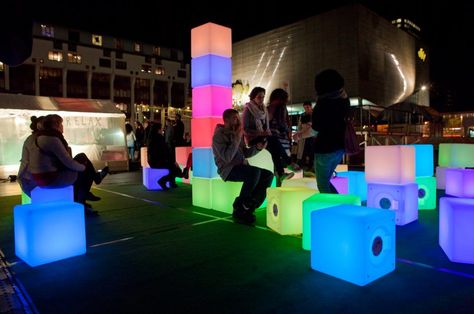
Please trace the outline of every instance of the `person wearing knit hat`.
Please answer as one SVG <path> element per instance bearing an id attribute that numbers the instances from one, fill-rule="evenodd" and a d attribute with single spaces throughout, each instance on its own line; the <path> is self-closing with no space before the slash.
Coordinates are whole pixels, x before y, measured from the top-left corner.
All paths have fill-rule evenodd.
<path id="1" fill-rule="evenodd" d="M 330 181 L 336 167 L 342 160 L 344 153 L 345 119 L 349 112 L 350 102 L 348 97 L 344 89 L 344 79 L 335 69 L 326 69 L 316 75 L 314 83 L 315 90 L 317 94 L 317 101 L 312 116 L 312 128 L 318 133 L 314 143 L 314 167 L 318 188 L 321 193 L 337 193 L 337 191 Z"/>

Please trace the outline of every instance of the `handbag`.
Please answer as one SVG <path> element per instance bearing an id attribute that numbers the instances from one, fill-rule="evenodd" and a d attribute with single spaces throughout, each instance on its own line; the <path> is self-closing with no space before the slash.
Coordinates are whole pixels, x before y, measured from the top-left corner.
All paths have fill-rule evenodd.
<path id="1" fill-rule="evenodd" d="M 359 145 L 359 141 L 351 120 L 347 119 L 346 118 L 345 137 L 344 141 L 345 153 L 348 155 L 353 155 L 358 154 L 361 150 L 360 146 Z"/>

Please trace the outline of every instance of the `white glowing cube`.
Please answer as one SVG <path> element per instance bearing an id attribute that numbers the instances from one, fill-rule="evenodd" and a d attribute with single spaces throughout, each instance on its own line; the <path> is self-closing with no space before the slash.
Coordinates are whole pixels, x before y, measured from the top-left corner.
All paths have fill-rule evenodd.
<path id="1" fill-rule="evenodd" d="M 40 203 L 44 203 L 61 201 L 65 201 L 74 202 L 74 190 L 73 185 L 69 185 L 69 186 L 53 188 L 42 187 L 38 187 L 34 188 L 31 192 L 31 203 L 35 204 Z"/>
<path id="2" fill-rule="evenodd" d="M 191 133 L 192 143 L 193 147 L 204 147 L 204 148 L 212 146 L 212 141 L 215 128 L 217 124 L 223 124 L 222 118 L 216 118 L 210 117 L 208 118 L 195 118 L 191 119 Z"/>
<path id="3" fill-rule="evenodd" d="M 274 171 L 274 166 L 273 161 L 271 155 L 269 151 L 265 149 L 264 149 L 251 157 L 247 158 L 249 165 L 260 168 L 261 169 L 267 170 L 273 173 Z"/>
<path id="4" fill-rule="evenodd" d="M 162 190 L 161 186 L 158 184 L 158 180 L 159 180 L 163 177 L 169 174 L 169 170 L 168 169 L 164 169 L 154 168 L 144 167 L 143 169 L 142 167 L 143 181 L 143 185 L 149 190 Z M 169 187 L 169 185 L 167 182 L 167 186 Z"/>
<path id="5" fill-rule="evenodd" d="M 283 180 L 281 186 L 284 187 L 303 187 L 315 190 L 315 192 L 318 191 L 317 184 L 315 178 L 311 178 L 306 177 L 302 178 L 294 179 L 293 178 L 289 180 Z"/>
<path id="6" fill-rule="evenodd" d="M 295 234 L 302 234 L 302 205 L 303 201 L 317 192 L 315 190 L 302 187 L 278 187 L 276 188 L 267 188 L 267 206 L 266 210 L 267 214 L 267 226 L 271 229 L 282 235 Z"/>
<path id="7" fill-rule="evenodd" d="M 446 189 L 445 191 L 447 195 L 466 198 L 474 198 L 474 169 L 455 169 L 448 168 L 446 171 Z M 474 158 L 474 156 L 471 157 Z"/>
<path id="8" fill-rule="evenodd" d="M 149 163 L 148 165 L 147 154 L 147 147 L 141 147 L 140 150 L 140 160 L 142 168 L 146 167 L 150 168 Z"/>
<path id="9" fill-rule="evenodd" d="M 390 146 L 367 146 L 365 150 L 365 173 L 367 182 L 393 184 L 400 184 L 414 182 L 415 180 L 415 150 L 413 146 L 397 145 Z"/>
<path id="10" fill-rule="evenodd" d="M 207 23 L 191 29 L 191 57 L 194 58 L 209 54 L 213 54 L 230 58 L 232 55 L 232 33 L 231 29 L 214 23 Z"/>
<path id="11" fill-rule="evenodd" d="M 416 182 L 418 185 L 418 210 L 432 210 L 436 209 L 437 192 L 436 187 L 436 177 L 417 177 Z"/>
<path id="12" fill-rule="evenodd" d="M 192 204 L 195 206 L 212 209 L 212 179 L 208 178 L 204 178 L 193 176 L 192 181 Z"/>
<path id="13" fill-rule="evenodd" d="M 84 206 L 81 204 L 72 202 L 58 201 L 60 202 L 38 203 L 14 206 L 14 215 L 15 254 L 29 265 L 33 267 L 79 255 L 86 254 L 86 238 L 85 229 Z"/>
<path id="14" fill-rule="evenodd" d="M 436 169 L 436 185 L 437 189 L 445 189 L 446 185 L 446 170 L 450 168 L 437 166 Z"/>
<path id="15" fill-rule="evenodd" d="M 418 186 L 416 183 L 400 184 L 388 184 L 368 183 L 367 206 L 370 207 L 385 209 L 396 212 L 396 225 L 405 225 L 418 219 Z"/>
<path id="16" fill-rule="evenodd" d="M 233 213 L 233 203 L 236 197 L 239 196 L 243 183 L 243 182 L 224 181 L 220 178 L 211 178 L 212 203 L 212 209 L 222 212 L 227 213 Z"/>
<path id="17" fill-rule="evenodd" d="M 213 178 L 218 176 L 217 172 L 217 168 L 215 164 L 214 157 L 212 150 L 212 148 L 192 148 L 193 159 L 193 175 L 197 177 L 206 178 Z"/>
<path id="18" fill-rule="evenodd" d="M 203 86 L 192 88 L 192 118 L 215 117 L 222 119 L 222 115 L 225 110 L 232 108 L 232 88 L 223 86 L 211 85 L 207 85 Z"/>

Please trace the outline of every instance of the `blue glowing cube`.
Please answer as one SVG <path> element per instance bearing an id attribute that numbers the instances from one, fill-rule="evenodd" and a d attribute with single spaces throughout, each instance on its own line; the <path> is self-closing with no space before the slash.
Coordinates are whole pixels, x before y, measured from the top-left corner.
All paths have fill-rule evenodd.
<path id="1" fill-rule="evenodd" d="M 208 85 L 217 85 L 227 87 L 232 87 L 232 65 L 231 58 L 208 54 L 203 56 L 191 59 L 191 84 L 193 88 Z"/>
<path id="2" fill-rule="evenodd" d="M 338 172 L 337 175 L 339 177 L 347 177 L 348 179 L 348 194 L 357 195 L 360 197 L 361 201 L 363 201 L 367 200 L 367 183 L 365 177 L 365 173 L 360 171 L 347 171 L 343 172 Z"/>
<path id="3" fill-rule="evenodd" d="M 212 207 L 212 183 L 210 178 L 204 178 L 193 176 L 192 181 L 192 204 L 195 206 L 211 209 Z"/>
<path id="4" fill-rule="evenodd" d="M 374 208 L 349 205 L 340 205 L 335 207 L 331 207 L 311 212 L 311 268 L 324 273 L 358 285 L 363 286 L 389 273 L 395 269 L 395 214 L 390 211 Z"/>
<path id="5" fill-rule="evenodd" d="M 437 190 L 436 189 L 436 177 L 417 177 L 416 182 L 418 185 L 418 210 L 432 210 L 436 209 Z"/>
<path id="6" fill-rule="evenodd" d="M 192 151 L 193 171 L 193 175 L 196 177 L 209 178 L 213 178 L 218 176 L 217 172 L 217 168 L 215 164 L 214 157 L 212 150 L 212 148 L 193 148 Z"/>
<path id="7" fill-rule="evenodd" d="M 84 205 L 72 202 L 53 202 L 45 203 L 20 205 L 14 206 L 14 220 L 15 254 L 32 267 L 87 253 L 86 252 L 86 242 L 84 212 Z"/>
<path id="8" fill-rule="evenodd" d="M 143 185 L 149 190 L 162 190 L 161 186 L 158 184 L 158 180 L 165 176 L 169 174 L 169 170 L 168 169 L 164 169 L 154 168 L 145 167 L 141 169 L 143 174 L 142 178 L 143 180 Z M 169 185 L 167 182 L 167 186 L 169 187 Z"/>
<path id="9" fill-rule="evenodd" d="M 418 219 L 418 186 L 416 183 L 400 184 L 388 184 L 368 183 L 367 206 L 376 208 L 387 209 L 396 212 L 396 225 L 405 225 Z"/>
<path id="10" fill-rule="evenodd" d="M 448 168 L 445 175 L 446 183 L 446 189 L 445 191 L 447 195 L 466 198 L 474 198 L 474 169 L 456 169 Z"/>
<path id="11" fill-rule="evenodd" d="M 416 177 L 433 177 L 434 167 L 433 144 L 415 144 L 410 146 L 415 147 L 415 173 Z"/>
<path id="12" fill-rule="evenodd" d="M 439 216 L 439 244 L 451 262 L 467 263 L 474 264 L 474 199 L 460 198 L 440 197 Z"/>
<path id="13" fill-rule="evenodd" d="M 32 190 L 31 195 L 31 203 L 35 204 L 40 203 L 52 202 L 61 201 L 65 201 L 74 202 L 74 189 L 72 185 L 68 185 L 70 186 L 52 188 L 42 187 L 37 187 Z"/>

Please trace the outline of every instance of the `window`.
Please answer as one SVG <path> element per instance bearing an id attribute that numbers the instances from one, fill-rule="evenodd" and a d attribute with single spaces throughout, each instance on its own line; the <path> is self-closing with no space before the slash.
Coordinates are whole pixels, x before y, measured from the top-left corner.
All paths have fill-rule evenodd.
<path id="1" fill-rule="evenodd" d="M 81 56 L 79 54 L 75 53 L 68 52 L 67 57 L 68 55 L 68 62 L 70 63 L 81 64 L 82 60 Z"/>
<path id="2" fill-rule="evenodd" d="M 134 46 L 134 51 L 137 52 L 141 52 L 142 50 L 142 45 L 139 43 L 135 43 Z"/>
<path id="3" fill-rule="evenodd" d="M 149 65 L 142 65 L 141 68 L 141 72 L 144 73 L 149 73 L 153 72 L 151 70 L 151 66 Z"/>
<path id="4" fill-rule="evenodd" d="M 0 63 L 0 72 L 3 72 L 4 70 L 4 65 L 1 61 Z"/>
<path id="5" fill-rule="evenodd" d="M 74 52 L 78 51 L 77 50 L 77 45 L 72 43 L 68 43 L 68 50 Z"/>
<path id="6" fill-rule="evenodd" d="M 98 46 L 102 46 L 102 36 L 100 35 L 92 34 L 92 44 Z"/>
<path id="7" fill-rule="evenodd" d="M 58 41 L 54 41 L 53 44 L 53 48 L 56 49 L 61 50 L 63 49 L 62 44 L 62 42 Z"/>
<path id="8" fill-rule="evenodd" d="M 186 74 L 187 74 L 185 70 L 178 70 L 177 75 L 178 77 L 182 78 L 186 78 Z"/>
<path id="9" fill-rule="evenodd" d="M 109 49 L 104 49 L 103 52 L 103 56 L 106 57 L 111 57 L 111 50 Z"/>
<path id="10" fill-rule="evenodd" d="M 41 34 L 46 37 L 50 37 L 50 38 L 54 37 L 54 27 L 52 26 L 41 24 Z"/>
<path id="11" fill-rule="evenodd" d="M 151 62 L 151 57 L 149 56 L 145 56 L 145 63 L 151 63 L 152 61 Z"/>
<path id="12" fill-rule="evenodd" d="M 127 68 L 127 63 L 123 61 L 116 61 L 116 67 L 117 69 L 121 69 L 126 70 Z"/>
<path id="13" fill-rule="evenodd" d="M 100 58 L 99 61 L 99 66 L 104 67 L 110 68 L 111 67 L 111 63 L 110 59 L 106 59 Z"/>
<path id="14" fill-rule="evenodd" d="M 63 56 L 62 52 L 54 51 L 49 51 L 48 54 L 48 60 L 62 62 L 63 60 Z"/>
<path id="15" fill-rule="evenodd" d="M 157 66 L 155 70 L 155 74 L 158 75 L 165 75 L 165 70 L 163 66 Z"/>
<path id="16" fill-rule="evenodd" d="M 159 56 L 161 55 L 161 51 L 160 47 L 154 47 L 153 50 L 153 54 Z"/>
<path id="17" fill-rule="evenodd" d="M 162 61 L 161 58 L 155 58 L 155 64 L 158 65 L 162 65 Z"/>
<path id="18" fill-rule="evenodd" d="M 74 42 L 79 42 L 80 36 L 79 32 L 75 31 L 69 31 L 68 35 L 69 41 Z"/>
<path id="19" fill-rule="evenodd" d="M 123 53 L 120 51 L 116 51 L 116 53 L 115 54 L 117 59 L 122 59 L 123 57 Z"/>

